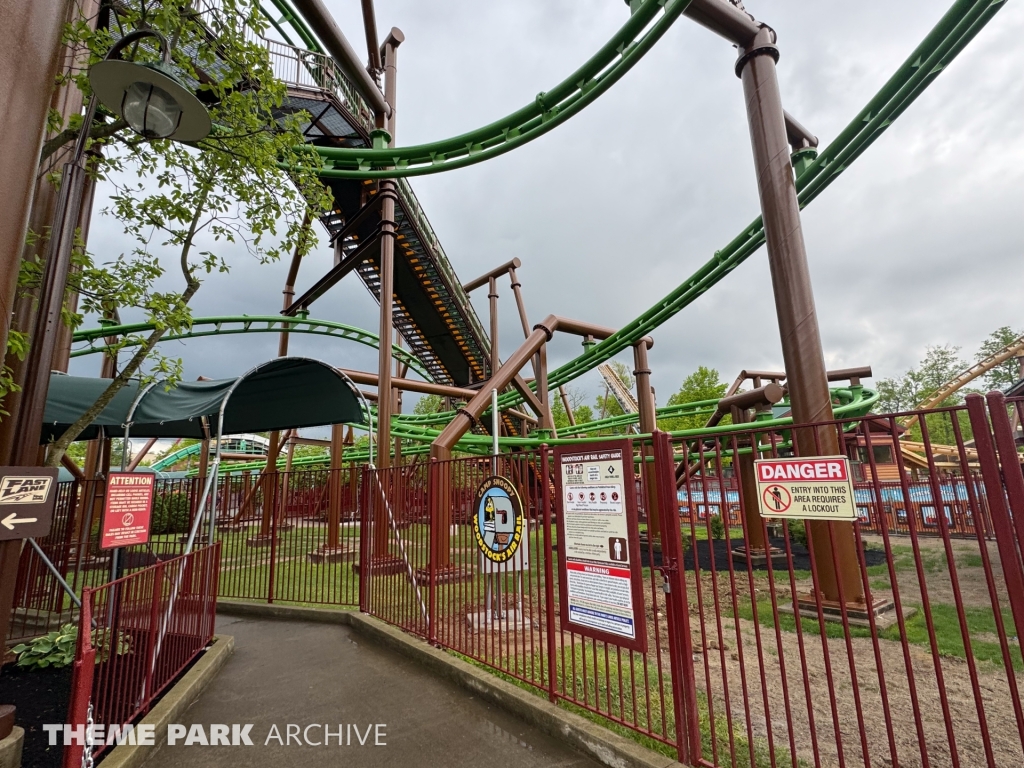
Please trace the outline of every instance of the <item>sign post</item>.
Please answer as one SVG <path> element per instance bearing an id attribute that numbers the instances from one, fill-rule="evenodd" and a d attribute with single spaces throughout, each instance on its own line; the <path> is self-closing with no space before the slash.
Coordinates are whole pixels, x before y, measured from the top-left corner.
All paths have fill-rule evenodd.
<path id="1" fill-rule="evenodd" d="M 643 652 L 647 649 L 644 602 L 632 444 L 629 440 L 616 440 L 583 446 L 563 446 L 556 450 L 557 488 L 560 505 L 558 524 L 560 605 L 562 626 L 580 634 Z"/>

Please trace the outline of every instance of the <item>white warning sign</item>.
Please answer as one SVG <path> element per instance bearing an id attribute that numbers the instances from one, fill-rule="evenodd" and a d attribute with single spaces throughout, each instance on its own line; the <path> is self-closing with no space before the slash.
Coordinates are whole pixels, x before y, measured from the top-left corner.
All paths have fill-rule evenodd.
<path id="1" fill-rule="evenodd" d="M 857 516 L 848 458 L 841 456 L 828 457 L 770 459 L 755 461 L 760 513 L 762 517 L 775 517 L 828 520 L 853 520 Z"/>

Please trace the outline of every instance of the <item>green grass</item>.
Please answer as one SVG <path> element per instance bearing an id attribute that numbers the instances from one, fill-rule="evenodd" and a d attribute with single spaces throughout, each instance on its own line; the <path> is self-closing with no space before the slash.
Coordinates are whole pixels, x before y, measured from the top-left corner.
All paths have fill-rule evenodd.
<path id="1" fill-rule="evenodd" d="M 921 547 L 919 550 L 922 569 L 926 573 L 948 572 L 948 563 L 944 550 Z M 892 561 L 896 572 L 911 572 L 916 571 L 916 565 L 913 547 L 902 545 L 891 545 Z M 868 566 L 867 571 L 869 576 L 889 575 L 889 567 L 887 563 L 881 563 L 873 566 Z M 871 544 L 867 549 L 873 551 L 884 551 L 884 548 Z M 980 556 L 977 565 L 981 565 Z"/>
<path id="2" fill-rule="evenodd" d="M 965 608 L 964 610 L 973 656 L 977 661 L 1003 666 L 1002 651 L 997 641 L 978 638 L 980 634 L 996 635 L 995 617 L 991 608 Z M 955 606 L 941 603 L 931 603 L 931 611 L 939 654 L 966 660 L 966 652 Z M 919 605 L 917 611 L 905 621 L 907 641 L 912 644 L 931 649 L 926 620 Z M 771 600 L 757 601 L 758 621 L 763 627 L 775 628 Z M 845 636 L 842 624 L 835 621 L 825 621 L 825 635 L 829 638 L 841 638 Z M 820 636 L 818 619 L 801 618 L 801 631 L 807 635 Z M 788 614 L 779 614 L 779 628 L 788 632 L 795 632 L 797 618 Z M 1015 671 L 1024 671 L 1024 661 L 1020 648 L 1010 646 L 1010 656 Z M 879 639 L 900 642 L 900 630 L 898 624 L 878 633 Z M 741 619 L 753 620 L 753 610 L 749 602 L 741 602 L 738 613 Z M 869 628 L 850 627 L 849 634 L 855 638 L 871 638 Z M 1008 608 L 1002 614 L 1004 626 L 1013 627 L 1012 616 Z M 725 613 L 732 614 L 731 607 Z"/>
<path id="3" fill-rule="evenodd" d="M 647 748 L 674 759 L 678 757 L 675 746 L 676 731 L 672 706 L 672 686 L 664 669 L 664 701 L 670 711 L 663 711 L 662 698 L 656 692 L 658 673 L 656 662 L 634 653 L 609 651 L 598 648 L 596 689 L 594 674 L 587 675 L 585 686 L 582 669 L 594 670 L 594 645 L 575 644 L 570 655 L 567 648 L 564 661 L 560 649 L 557 654 L 558 691 L 566 691 L 578 702 L 600 709 L 615 718 L 634 721 L 639 727 L 658 734 L 659 738 L 654 738 L 577 704 L 559 698 L 558 706 L 606 728 Z M 711 718 L 706 695 L 698 692 L 697 705 L 703 757 L 710 760 L 717 751 L 720 762 L 725 763 L 729 754 L 729 720 L 717 711 L 714 717 L 714 736 L 712 736 Z M 772 764 L 766 739 L 755 738 L 752 749 L 741 725 L 733 723 L 733 739 L 736 755 L 735 768 L 770 768 Z M 453 651 L 448 652 L 532 694 L 546 698 L 547 690 L 524 682 L 481 662 Z M 787 749 L 775 747 L 776 764 L 793 764 Z M 532 662 L 543 670 L 545 665 L 538 654 Z M 547 685 L 546 668 L 542 675 L 541 686 Z M 648 697 L 646 681 L 653 687 Z M 808 765 L 799 759 L 796 763 L 803 768 Z M 621 695 L 618 682 L 620 674 L 622 678 Z M 634 680 L 637 697 L 633 699 Z"/>

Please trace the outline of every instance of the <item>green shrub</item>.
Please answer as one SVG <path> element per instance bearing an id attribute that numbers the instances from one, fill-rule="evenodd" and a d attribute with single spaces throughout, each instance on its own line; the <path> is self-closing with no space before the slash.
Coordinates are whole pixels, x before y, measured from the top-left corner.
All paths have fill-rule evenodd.
<path id="1" fill-rule="evenodd" d="M 799 519 L 787 520 L 789 537 L 792 544 L 807 547 L 807 536 L 805 522 Z"/>
<path id="2" fill-rule="evenodd" d="M 151 535 L 174 534 L 188 533 L 189 527 L 190 499 L 188 493 L 176 492 L 159 496 L 155 499 L 151 524 Z"/>
<path id="3" fill-rule="evenodd" d="M 724 523 L 721 516 L 716 514 L 711 516 L 709 520 L 710 528 L 711 538 L 717 540 L 721 540 L 725 538 L 726 533 Z"/>
<path id="4" fill-rule="evenodd" d="M 17 667 L 27 669 L 61 668 L 69 666 L 73 662 L 76 648 L 78 627 L 72 624 L 66 624 L 59 629 L 25 643 L 20 644 L 11 649 L 17 657 Z"/>
<path id="5" fill-rule="evenodd" d="M 73 624 L 64 624 L 60 629 L 16 646 L 10 650 L 17 656 L 17 666 L 26 669 L 65 668 L 73 663 L 75 655 L 78 636 L 78 626 Z M 108 660 L 112 651 L 118 655 L 123 655 L 131 652 L 131 641 L 128 635 L 123 632 L 118 633 L 116 648 L 112 648 L 111 633 L 109 629 L 97 629 L 92 632 L 91 644 L 97 651 L 95 659 L 96 663 Z"/>

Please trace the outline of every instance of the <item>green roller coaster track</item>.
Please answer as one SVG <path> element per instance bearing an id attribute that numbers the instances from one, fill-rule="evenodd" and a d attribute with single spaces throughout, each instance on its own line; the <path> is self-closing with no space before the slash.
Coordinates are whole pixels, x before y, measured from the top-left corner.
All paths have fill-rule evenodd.
<path id="1" fill-rule="evenodd" d="M 380 345 L 377 334 L 345 324 L 330 321 L 277 315 L 265 316 L 242 315 L 195 318 L 187 332 L 167 335 L 160 341 L 181 340 L 208 336 L 250 333 L 278 333 L 282 332 L 317 335 L 356 342 L 376 349 Z M 149 322 L 136 324 L 112 325 L 76 331 L 73 335 L 73 342 L 88 342 L 88 346 L 73 350 L 70 357 L 76 357 L 104 352 L 115 346 L 104 343 L 107 337 L 133 336 L 153 330 L 155 326 Z M 423 364 L 405 349 L 393 345 L 392 351 L 395 358 L 419 374 L 427 381 L 433 381 Z M 125 347 L 137 346 L 142 343 L 142 337 L 137 337 L 126 340 Z"/>
<path id="2" fill-rule="evenodd" d="M 646 0 L 612 39 L 597 54 L 552 90 L 538 96 L 534 103 L 476 131 L 434 143 L 402 148 L 372 149 L 315 148 L 322 157 L 324 177 L 389 178 L 438 172 L 485 160 L 534 139 L 580 111 L 617 81 L 645 54 L 685 9 L 688 0 Z M 801 208 L 813 201 L 899 117 L 1000 10 L 1006 0 L 957 0 L 884 86 L 817 157 L 805 150 L 797 159 L 797 187 Z M 570 382 L 634 344 L 698 298 L 739 266 L 765 242 L 760 216 L 666 297 L 607 339 L 588 348 L 584 353 L 548 374 L 551 389 Z M 227 333 L 282 332 L 285 317 L 242 318 L 205 318 L 195 324 L 214 328 L 170 337 L 166 340 Z M 394 436 L 427 443 L 439 433 L 429 427 L 449 422 L 455 412 L 395 417 Z M 299 326 L 287 330 L 348 338 L 374 347 L 377 335 L 326 321 L 296 320 Z M 877 393 L 857 387 L 833 392 L 840 400 L 836 416 L 851 416 L 866 412 L 877 399 Z M 287 21 L 300 39 L 313 50 L 321 50 L 312 34 L 285 0 L 271 0 L 284 17 L 272 22 L 285 35 L 281 25 Z M 147 330 L 146 323 L 76 332 L 75 339 L 92 342 L 103 337 Z M 633 422 L 637 417 L 628 415 L 564 431 L 568 434 L 622 426 Z M 465 435 L 458 449 L 473 452 L 490 443 L 489 436 Z M 686 404 L 690 411 L 658 409 L 659 419 L 712 407 L 714 403 Z M 523 396 L 511 391 L 499 397 L 500 409 L 521 405 Z M 503 446 L 535 446 L 539 438 L 502 438 Z M 691 430 L 678 433 L 685 436 L 736 428 L 724 426 L 706 430 Z M 765 427 L 787 426 L 789 419 L 771 419 Z M 410 367 L 426 377 L 418 361 L 410 361 Z M 94 347 L 74 352 L 82 355 L 105 347 Z M 243 327 L 222 329 L 235 321 Z M 396 347 L 396 356 L 410 357 Z"/>

